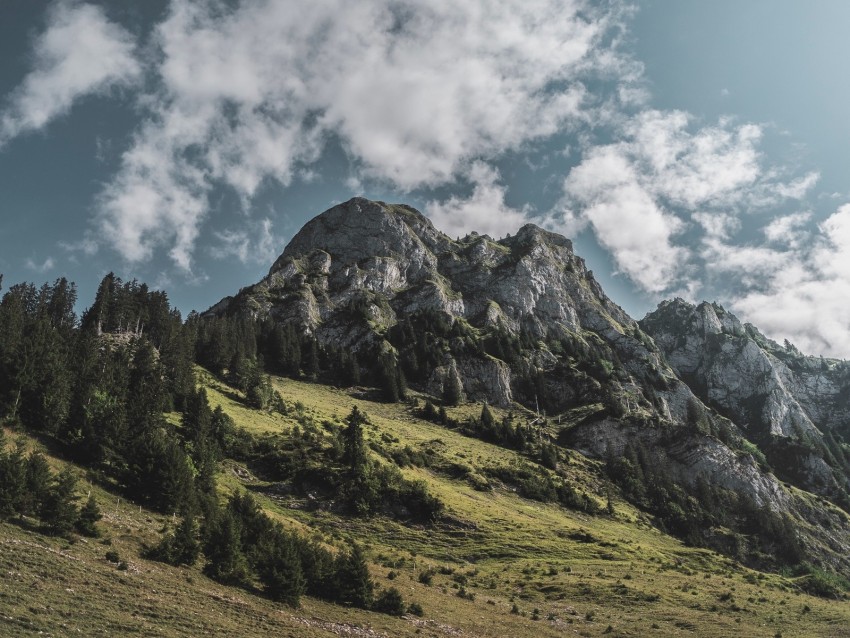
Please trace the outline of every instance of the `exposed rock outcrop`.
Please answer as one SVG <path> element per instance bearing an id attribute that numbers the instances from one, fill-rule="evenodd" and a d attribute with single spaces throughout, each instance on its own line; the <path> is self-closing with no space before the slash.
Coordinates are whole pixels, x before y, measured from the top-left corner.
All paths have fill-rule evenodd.
<path id="1" fill-rule="evenodd" d="M 825 433 L 850 424 L 850 370 L 839 362 L 813 360 L 773 343 L 714 304 L 694 306 L 678 300 L 663 304 L 639 325 L 606 296 L 568 240 L 530 224 L 500 240 L 473 233 L 456 241 L 435 229 L 429 220 L 412 208 L 356 198 L 328 210 L 309 222 L 291 241 L 263 280 L 214 305 L 209 315 L 245 315 L 294 325 L 323 345 L 355 352 L 361 367 L 389 357 L 417 388 L 441 398 L 448 382 L 458 378 L 466 399 L 509 407 L 515 401 L 556 414 L 587 408 L 587 417 L 562 432 L 561 441 L 597 458 L 620 454 L 629 444 L 652 446 L 680 484 L 695 486 L 701 481 L 743 495 L 752 502 L 777 514 L 791 512 L 804 522 L 806 544 L 826 562 L 841 563 L 850 551 L 850 523 L 838 510 L 821 507 L 788 488 L 762 466 L 759 450 L 745 441 L 741 433 L 763 446 L 782 479 L 831 497 L 842 492 L 844 476 L 821 451 L 830 443 Z M 830 530 L 819 527 L 828 518 Z"/>

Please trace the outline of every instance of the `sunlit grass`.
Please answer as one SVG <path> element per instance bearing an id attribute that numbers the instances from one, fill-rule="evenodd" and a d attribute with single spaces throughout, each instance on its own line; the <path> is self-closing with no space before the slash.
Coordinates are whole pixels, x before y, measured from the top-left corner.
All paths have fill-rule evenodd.
<path id="1" fill-rule="evenodd" d="M 504 485 L 480 492 L 468 481 L 421 468 L 404 468 L 405 476 L 422 480 L 447 506 L 448 518 L 434 527 L 411 525 L 381 517 L 354 520 L 327 509 L 309 509 L 298 496 L 276 498 L 254 491 L 265 510 L 286 526 L 340 549 L 355 541 L 366 545 L 374 578 L 383 587 L 396 586 L 407 600 L 421 603 L 426 615 L 401 619 L 331 605 L 306 598 L 298 611 L 280 606 L 255 593 L 221 586 L 205 578 L 199 568 L 174 568 L 139 558 L 145 544 L 154 543 L 171 517 L 154 514 L 81 479 L 80 497 L 92 490 L 104 510 L 103 539 L 71 542 L 42 536 L 29 522 L 0 524 L 0 635 L 134 635 L 320 636 L 349 635 L 359 626 L 387 636 L 709 636 L 850 636 L 850 605 L 845 601 L 828 601 L 799 593 L 791 578 L 754 572 L 710 551 L 688 547 L 652 527 L 641 513 L 615 498 L 615 515 L 591 515 L 520 498 Z M 213 406 L 220 405 L 241 427 L 255 434 L 288 432 L 296 423 L 295 404 L 319 424 L 324 420 L 341 423 L 355 403 L 369 415 L 368 438 L 388 448 L 437 444 L 444 461 L 464 465 L 480 475 L 482 468 L 528 461 L 516 453 L 423 420 L 408 405 L 375 403 L 361 393 L 286 379 L 273 380 L 291 410 L 287 416 L 248 409 L 239 393 L 205 373 L 199 376 Z M 566 467 L 569 479 L 603 504 L 604 484 L 594 463 L 573 452 Z M 263 484 L 233 472 L 238 463 L 226 459 L 218 476 L 221 496 Z M 461 418 L 481 412 L 480 404 L 448 409 L 451 417 Z M 128 565 L 125 571 L 104 559 L 106 551 L 115 550 Z M 24 438 L 29 450 L 40 446 L 34 439 Z M 430 574 L 430 585 L 419 582 L 422 572 Z M 168 420 L 179 424 L 179 415 L 169 414 Z M 65 462 L 50 457 L 56 469 Z"/>

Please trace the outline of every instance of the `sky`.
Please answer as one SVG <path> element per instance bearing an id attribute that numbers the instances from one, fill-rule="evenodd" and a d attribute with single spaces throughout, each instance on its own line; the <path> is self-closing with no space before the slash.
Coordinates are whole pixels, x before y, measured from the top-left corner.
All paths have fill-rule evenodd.
<path id="1" fill-rule="evenodd" d="M 499 238 L 530 222 L 569 236 L 610 297 L 638 319 L 667 297 L 716 301 L 779 342 L 788 339 L 806 353 L 840 357 L 850 356 L 850 119 L 844 113 L 850 92 L 845 66 L 850 46 L 842 28 L 850 22 L 850 3 L 838 0 L 804 3 L 793 0 L 467 0 L 363 0 L 155 0 L 121 3 L 74 0 L 4 0 L 0 9 L 0 269 L 5 285 L 66 277 L 78 283 L 82 308 L 91 303 L 98 281 L 109 271 L 165 290 L 180 311 L 201 310 L 261 278 L 302 224 L 323 210 L 355 196 L 412 204 L 452 237 L 475 231 Z"/>

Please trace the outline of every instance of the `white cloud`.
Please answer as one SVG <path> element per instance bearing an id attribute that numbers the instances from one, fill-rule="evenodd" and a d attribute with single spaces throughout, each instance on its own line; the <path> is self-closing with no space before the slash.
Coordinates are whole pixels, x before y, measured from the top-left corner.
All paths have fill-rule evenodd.
<path id="1" fill-rule="evenodd" d="M 691 219 L 697 223 L 702 227 L 707 238 L 724 240 L 729 238 L 731 234 L 740 229 L 741 225 L 740 219 L 734 215 L 722 212 L 697 212 L 692 214 Z"/>
<path id="2" fill-rule="evenodd" d="M 44 274 L 54 268 L 55 264 L 54 259 L 48 256 L 42 263 L 37 263 L 31 258 L 26 259 L 25 264 L 27 268 L 40 274 Z"/>
<path id="3" fill-rule="evenodd" d="M 242 264 L 249 263 L 268 265 L 282 251 L 283 241 L 272 232 L 273 225 L 271 219 L 265 218 L 255 223 L 251 223 L 248 228 L 237 230 L 230 229 L 214 233 L 220 244 L 211 248 L 211 253 L 216 258 L 221 259 L 231 256 L 237 257 Z"/>
<path id="4" fill-rule="evenodd" d="M 96 93 L 101 93 L 117 86 L 126 86 L 137 80 L 142 69 L 134 56 L 135 42 L 133 36 L 119 25 L 110 21 L 100 7 L 87 4 L 78 4 L 69 0 L 56 2 L 49 11 L 46 30 L 36 38 L 33 44 L 33 69 L 7 98 L 0 114 L 0 147 L 22 133 L 41 129 L 54 119 L 67 113 L 79 98 Z"/>
<path id="5" fill-rule="evenodd" d="M 475 162 L 470 168 L 468 179 L 474 186 L 473 191 L 467 199 L 454 196 L 443 202 L 431 201 L 425 206 L 425 212 L 439 229 L 451 236 L 463 236 L 473 231 L 499 238 L 509 233 L 513 233 L 529 221 L 528 211 L 513 209 L 505 204 L 506 188 L 499 183 L 500 177 L 499 172 L 482 162 Z"/>
<path id="6" fill-rule="evenodd" d="M 753 274 L 743 281 L 745 288 L 732 298 L 731 305 L 736 312 L 777 340 L 788 339 L 799 347 L 803 352 L 850 358 L 850 205 L 844 205 L 819 225 L 811 243 L 786 242 L 787 229 L 792 229 L 809 220 L 806 214 L 793 215 L 775 220 L 776 248 L 725 246 L 713 253 L 712 262 L 730 271 Z"/>
<path id="7" fill-rule="evenodd" d="M 172 0 L 168 14 L 157 27 L 152 43 L 160 57 L 155 69 L 156 88 L 142 100 L 150 114 L 122 159 L 119 172 L 102 191 L 96 218 L 97 232 L 130 261 L 148 260 L 156 249 L 170 246 L 172 258 L 184 270 L 190 269 L 194 244 L 207 213 L 210 189 L 221 184 L 233 189 L 246 209 L 267 179 L 286 185 L 318 159 L 329 137 L 337 138 L 355 166 L 355 179 L 380 181 L 401 190 L 452 183 L 476 161 L 491 159 L 587 120 L 588 104 L 596 99 L 584 88 L 587 77 L 619 78 L 625 91 L 640 73 L 614 52 L 608 36 L 625 14 L 617 1 L 602 10 L 586 0 L 507 0 L 466 2 L 397 0 L 293 2 L 250 0 L 228 5 L 210 1 Z"/>
<path id="8" fill-rule="evenodd" d="M 726 117 L 713 126 L 694 127 L 690 115 L 680 111 L 647 110 L 621 122 L 621 140 L 604 146 L 586 148 L 581 162 L 571 170 L 564 182 L 564 198 L 560 205 L 565 231 L 574 233 L 589 225 L 600 243 L 610 250 L 619 269 L 645 291 L 658 295 L 682 287 L 695 292 L 694 259 L 724 253 L 730 235 L 740 228 L 739 216 L 786 200 L 802 198 L 819 178 L 815 172 L 787 184 L 776 170 L 765 169 L 758 147 L 762 134 L 761 127 L 751 124 L 737 125 Z M 694 234 L 687 235 L 686 217 L 692 219 L 703 232 L 703 250 L 693 250 Z M 760 263 L 771 262 L 772 253 L 766 249 L 749 255 Z M 729 264 L 738 263 L 736 255 L 727 255 Z"/>
<path id="9" fill-rule="evenodd" d="M 811 220 L 812 214 L 809 212 L 801 212 L 788 215 L 777 217 L 772 220 L 763 228 L 763 232 L 768 242 L 778 244 L 784 244 L 790 246 L 798 246 L 809 237 L 809 234 L 801 229 Z"/>
<path id="10" fill-rule="evenodd" d="M 110 243 L 129 262 L 138 262 L 150 259 L 156 246 L 171 245 L 169 255 L 177 266 L 187 274 L 191 273 L 192 253 L 201 223 L 206 214 L 208 183 L 203 172 L 178 155 L 175 146 L 177 139 L 168 125 L 162 130 L 149 124 L 143 128 L 130 150 L 124 153 L 119 172 L 100 194 L 96 219 L 96 235 Z"/>
<path id="11" fill-rule="evenodd" d="M 617 146 L 606 146 L 592 149 L 580 164 L 571 171 L 565 182 L 565 189 L 570 199 L 580 210 L 579 214 L 569 210 L 569 225 L 574 232 L 579 220 L 583 220 L 591 226 L 601 244 L 611 251 L 618 268 L 644 289 L 651 292 L 660 292 L 671 286 L 676 278 L 679 264 L 687 257 L 686 250 L 672 245 L 672 237 L 682 230 L 683 224 L 678 218 L 661 208 L 642 185 L 634 167 Z"/>

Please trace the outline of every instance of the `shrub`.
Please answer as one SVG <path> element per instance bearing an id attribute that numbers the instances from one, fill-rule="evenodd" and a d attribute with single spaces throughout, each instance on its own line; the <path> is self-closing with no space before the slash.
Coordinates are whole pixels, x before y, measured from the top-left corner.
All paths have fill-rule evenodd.
<path id="1" fill-rule="evenodd" d="M 374 601 L 373 610 L 393 616 L 400 616 L 404 614 L 407 609 L 405 605 L 401 594 L 397 588 L 392 587 L 381 592 L 380 596 Z"/>

